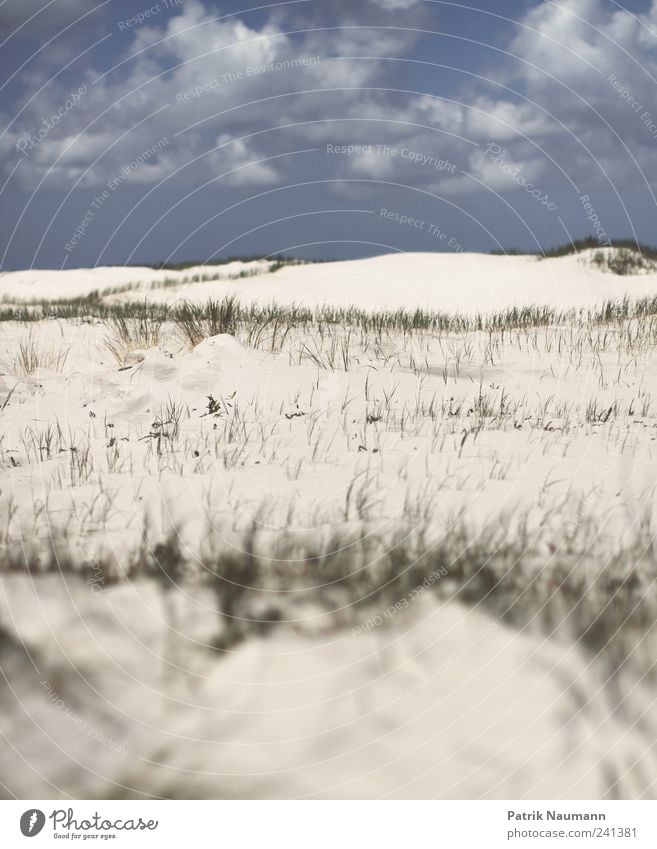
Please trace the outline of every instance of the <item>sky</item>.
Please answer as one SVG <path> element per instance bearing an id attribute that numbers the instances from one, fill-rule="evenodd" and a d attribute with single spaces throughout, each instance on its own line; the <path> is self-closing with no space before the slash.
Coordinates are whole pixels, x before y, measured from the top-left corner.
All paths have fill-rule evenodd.
<path id="1" fill-rule="evenodd" d="M 203 261 L 233 256 L 285 254 L 306 258 L 356 258 L 397 251 L 543 250 L 591 235 L 599 244 L 625 237 L 657 245 L 657 0 L 467 0 L 293 0 L 286 2 L 199 0 L 6 0 L 0 4 L 0 270 Z"/>

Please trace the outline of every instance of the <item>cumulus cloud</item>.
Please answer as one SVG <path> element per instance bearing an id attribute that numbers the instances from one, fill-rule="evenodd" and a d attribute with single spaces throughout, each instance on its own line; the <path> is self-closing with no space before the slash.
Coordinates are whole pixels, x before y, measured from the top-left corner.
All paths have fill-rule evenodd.
<path id="1" fill-rule="evenodd" d="M 378 5 L 382 9 L 386 11 L 398 11 L 402 10 L 406 11 L 415 7 L 419 4 L 420 0 L 370 0 L 374 5 Z"/>
<path id="2" fill-rule="evenodd" d="M 229 134 L 221 134 L 216 141 L 216 149 L 210 153 L 210 162 L 217 174 L 226 174 L 225 181 L 228 185 L 240 186 L 265 185 L 277 183 L 280 175 L 272 163 L 262 161 L 246 140 L 235 139 Z"/>
<path id="3" fill-rule="evenodd" d="M 187 0 L 134 27 L 113 30 L 119 49 L 108 66 L 88 68 L 83 78 L 87 90 L 83 98 L 31 152 L 28 164 L 16 173 L 30 186 L 45 178 L 52 183 L 102 183 L 160 138 L 168 142 L 137 179 L 206 179 L 232 170 L 228 185 L 268 185 L 296 177 L 297 159 L 280 154 L 309 147 L 325 153 L 327 144 L 393 145 L 417 153 L 420 158 L 372 153 L 318 158 L 323 175 L 344 180 L 392 180 L 447 193 L 480 190 L 482 182 L 496 191 L 518 187 L 482 153 L 492 141 L 508 149 L 508 158 L 529 180 L 550 179 L 551 172 L 573 174 L 585 186 L 610 174 L 628 181 L 654 178 L 656 139 L 642 113 L 651 109 L 657 70 L 657 0 L 643 14 L 631 15 L 601 0 L 569 0 L 535 5 L 524 15 L 507 45 L 506 56 L 489 70 L 491 79 L 465 83 L 449 97 L 404 93 L 403 65 L 389 60 L 408 55 L 418 37 L 409 31 L 433 14 L 432 28 L 440 22 L 432 5 L 406 0 L 369 0 L 361 4 L 338 0 L 329 7 L 316 3 L 279 7 L 260 19 L 221 14 L 199 0 Z M 0 143 L 7 154 L 24 133 L 35 135 L 44 117 L 53 114 L 67 98 L 71 84 L 57 79 L 29 106 Z M 457 171 L 421 165 L 424 155 L 454 165 Z M 634 109 L 619 89 L 627 90 L 642 109 Z M 387 23 L 399 20 L 404 12 L 403 29 Z"/>
<path id="4" fill-rule="evenodd" d="M 477 180 L 453 179 L 442 181 L 442 190 L 456 192 L 480 190 L 480 181 L 496 190 L 518 186 L 481 154 L 492 141 L 508 150 L 508 157 L 527 179 L 549 181 L 563 178 L 585 187 L 608 185 L 611 181 L 626 188 L 654 181 L 657 149 L 657 107 L 652 106 L 657 75 L 657 0 L 653 0 L 645 13 L 633 15 L 601 0 L 565 0 L 559 4 L 539 3 L 520 20 L 514 37 L 510 40 L 504 61 L 491 69 L 491 79 L 498 84 L 470 83 L 453 102 L 422 96 L 407 101 L 403 113 L 409 124 L 423 120 L 435 127 L 454 132 L 481 146 L 477 149 L 459 147 L 468 160 L 465 170 Z"/>
<path id="5" fill-rule="evenodd" d="M 529 101 L 537 106 L 525 107 L 517 128 L 540 141 L 547 142 L 555 157 L 566 167 L 577 157 L 579 180 L 604 180 L 608 174 L 617 179 L 638 181 L 642 171 L 653 176 L 656 138 L 649 130 L 649 112 L 657 122 L 657 109 L 652 105 L 657 74 L 657 2 L 653 1 L 643 14 L 630 14 L 619 6 L 594 0 L 566 0 L 559 4 L 541 4 L 529 12 L 524 21 L 526 28 L 519 30 L 509 49 L 523 60 L 508 67 L 508 80 L 523 89 Z M 537 131 L 531 124 L 540 111 L 543 127 Z"/>
<path id="6" fill-rule="evenodd" d="M 369 95 L 362 90 L 377 80 L 382 64 L 377 55 L 400 55 L 407 46 L 408 34 L 383 33 L 365 28 L 319 31 L 293 35 L 283 27 L 280 14 L 253 28 L 238 16 L 218 16 L 198 0 L 189 0 L 183 6 L 161 12 L 136 27 L 120 30 L 127 39 L 112 68 L 88 70 L 83 81 L 87 92 L 38 146 L 38 153 L 30 156 L 30 167 L 22 169 L 21 178 L 33 183 L 46 177 L 70 179 L 75 162 L 81 182 L 103 182 L 126 159 L 148 146 L 149 140 L 165 137 L 173 139 L 165 155 L 177 158 L 179 167 L 214 147 L 218 130 L 236 137 L 256 133 L 254 142 L 234 146 L 232 155 L 262 157 L 264 153 L 304 144 L 305 127 L 326 111 L 338 120 Z M 15 145 L 23 133 L 35 137 L 44 118 L 59 110 L 68 95 L 64 82 L 55 79 L 13 125 L 7 138 Z M 273 165 L 244 169 L 243 181 L 270 183 L 276 173 Z M 292 128 L 279 143 L 266 131 L 286 124 Z M 206 169 L 217 168 L 228 154 L 202 157 Z"/>

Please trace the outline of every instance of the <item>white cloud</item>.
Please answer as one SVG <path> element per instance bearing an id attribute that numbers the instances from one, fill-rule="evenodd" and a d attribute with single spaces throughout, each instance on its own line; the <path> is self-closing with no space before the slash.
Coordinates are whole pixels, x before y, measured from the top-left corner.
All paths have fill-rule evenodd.
<path id="1" fill-rule="evenodd" d="M 347 28 L 308 27 L 307 34 L 289 35 L 292 26 L 280 8 L 258 27 L 236 16 L 220 19 L 198 0 L 188 0 L 175 11 L 163 13 L 125 35 L 125 51 L 114 59 L 122 64 L 90 85 L 99 72 L 88 72 L 89 92 L 29 158 L 29 167 L 20 168 L 21 180 L 33 184 L 49 170 L 67 184 L 80 177 L 98 155 L 102 157 L 83 181 L 102 183 L 158 139 L 166 136 L 172 141 L 139 176 L 145 180 L 168 175 L 200 156 L 196 168 L 204 179 L 232 168 L 240 168 L 227 182 L 232 185 L 268 185 L 296 177 L 297 159 L 282 157 L 267 163 L 249 164 L 274 154 L 331 143 L 394 144 L 449 160 L 496 188 L 513 188 L 499 171 L 482 162 L 480 150 L 492 141 L 505 146 L 529 178 L 549 177 L 552 160 L 585 184 L 611 173 L 623 180 L 642 179 L 627 152 L 603 121 L 617 129 L 646 173 L 654 178 L 657 140 L 606 79 L 612 72 L 657 119 L 657 106 L 652 106 L 657 68 L 657 0 L 641 15 L 633 16 L 601 0 L 563 0 L 559 3 L 541 3 L 528 10 L 508 45 L 508 54 L 494 70 L 493 78 L 518 91 L 517 95 L 484 81 L 469 82 L 451 99 L 398 93 L 400 66 L 377 57 L 406 56 L 413 39 L 407 31 L 358 26 L 364 8 L 379 7 L 381 18 L 406 9 L 409 16 L 427 7 L 409 0 L 373 0 L 358 7 L 339 0 L 334 11 L 343 12 Z M 386 179 L 457 193 L 477 184 L 445 171 L 431 171 L 412 160 L 375 154 L 345 158 L 325 156 L 320 165 L 326 177 Z M 56 80 L 24 114 L 10 137 L 13 144 L 21 131 L 32 132 L 66 97 L 71 86 Z M 218 141 L 250 136 L 203 157 Z M 65 153 L 63 148 L 82 130 L 81 138 Z M 248 68 L 272 66 L 254 76 Z M 167 107 L 146 121 L 145 116 L 163 106 Z M 180 178 L 189 180 L 189 169 L 183 168 Z M 127 138 L 112 147 L 123 132 Z"/>
<path id="2" fill-rule="evenodd" d="M 395 53 L 395 34 L 387 35 L 380 44 L 374 31 L 349 31 L 339 44 L 338 31 L 312 32 L 306 37 L 293 38 L 269 22 L 255 29 L 236 16 L 219 20 L 198 0 L 188 0 L 179 12 L 152 17 L 152 22 L 127 30 L 128 42 L 124 53 L 116 57 L 117 68 L 107 70 L 92 86 L 96 73 L 88 72 L 88 94 L 31 157 L 30 168 L 22 169 L 20 178 L 32 184 L 48 173 L 51 180 L 65 174 L 68 181 L 78 165 L 77 177 L 105 150 L 106 154 L 83 179 L 103 183 L 121 164 L 159 138 L 167 135 L 174 139 L 165 154 L 180 166 L 212 147 L 217 126 L 238 137 L 254 130 L 307 121 L 321 113 L 320 101 L 323 90 L 349 88 L 351 93 L 339 92 L 339 113 L 361 99 L 360 88 L 377 75 L 377 61 L 341 58 L 351 52 L 374 54 L 377 47 Z M 44 116 L 68 96 L 63 84 L 56 81 L 25 112 L 11 133 L 14 144 L 21 132 L 34 133 Z M 277 173 L 275 167 L 263 165 L 244 170 L 244 175 L 234 181 L 271 183 Z M 270 140 L 251 143 L 254 159 L 263 155 L 257 144 L 268 144 Z M 206 168 L 217 167 L 216 155 L 203 158 Z M 144 118 L 160 106 L 166 106 L 159 115 L 144 122 Z M 63 154 L 72 137 L 82 130 L 82 136 Z M 127 138 L 112 149 L 110 144 L 127 131 Z M 175 139 L 178 130 L 203 122 Z M 98 114 L 110 110 L 99 120 Z"/>
<path id="3" fill-rule="evenodd" d="M 379 6 L 386 11 L 392 11 L 407 10 L 417 5 L 421 0 L 369 0 L 375 5 Z"/>
<path id="4" fill-rule="evenodd" d="M 216 143 L 218 150 L 212 152 L 209 158 L 217 174 L 227 174 L 223 179 L 224 184 L 238 186 L 268 185 L 276 183 L 281 177 L 272 163 L 259 161 L 263 157 L 252 149 L 246 141 L 241 139 L 233 140 L 229 134 L 223 134 L 217 138 Z"/>

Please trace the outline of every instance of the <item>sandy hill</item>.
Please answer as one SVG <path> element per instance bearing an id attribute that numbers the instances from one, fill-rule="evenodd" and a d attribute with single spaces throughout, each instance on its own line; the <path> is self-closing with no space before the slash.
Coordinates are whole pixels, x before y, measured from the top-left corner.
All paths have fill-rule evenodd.
<path id="1" fill-rule="evenodd" d="M 0 298 L 6 301 L 81 297 L 95 290 L 113 298 L 154 300 L 172 303 L 181 299 L 199 301 L 235 293 L 243 302 L 356 305 L 367 309 L 425 308 L 448 312 L 489 312 L 515 305 L 551 305 L 567 307 L 585 307 L 625 296 L 635 298 L 657 294 L 657 272 L 621 276 L 594 265 L 592 250 L 573 255 L 540 260 L 533 256 L 500 256 L 471 253 L 410 253 L 388 254 L 367 259 L 287 266 L 271 273 L 271 263 L 263 261 L 234 262 L 221 266 L 200 266 L 180 271 L 132 267 L 102 267 L 90 269 L 13 271 L 0 275 Z"/>

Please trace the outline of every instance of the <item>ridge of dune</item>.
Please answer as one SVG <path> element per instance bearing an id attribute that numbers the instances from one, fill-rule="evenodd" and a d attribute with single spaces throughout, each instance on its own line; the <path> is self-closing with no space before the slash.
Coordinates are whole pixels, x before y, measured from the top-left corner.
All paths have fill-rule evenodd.
<path id="1" fill-rule="evenodd" d="M 178 271 L 133 267 L 100 267 L 89 269 L 12 271 L 0 275 L 0 297 L 4 302 L 82 297 L 96 291 L 123 289 L 108 296 L 123 300 L 144 300 L 170 304 L 182 300 L 197 302 L 233 294 L 246 303 L 271 303 L 315 306 L 326 303 L 370 309 L 427 309 L 452 313 L 492 312 L 514 306 L 544 305 L 565 308 L 588 308 L 609 300 L 657 295 L 657 272 L 620 276 L 594 266 L 590 261 L 593 250 L 578 254 L 540 260 L 530 255 L 495 255 L 472 253 L 410 253 L 388 254 L 363 259 L 289 265 L 272 272 L 267 261 L 233 262 L 218 266 L 197 266 Z M 198 276 L 215 278 L 193 282 Z"/>

